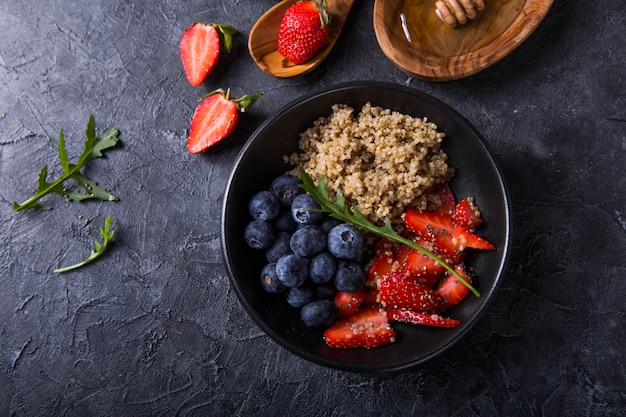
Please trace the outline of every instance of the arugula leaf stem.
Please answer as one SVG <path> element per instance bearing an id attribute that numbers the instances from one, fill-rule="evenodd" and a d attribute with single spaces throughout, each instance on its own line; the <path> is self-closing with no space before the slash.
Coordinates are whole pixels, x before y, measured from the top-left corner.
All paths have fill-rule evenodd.
<path id="1" fill-rule="evenodd" d="M 21 204 L 13 202 L 13 211 L 19 211 L 25 209 L 50 209 L 50 207 L 37 203 L 40 198 L 50 193 L 56 193 L 62 195 L 69 201 L 80 201 L 94 198 L 111 201 L 118 201 L 119 199 L 95 182 L 80 173 L 80 170 L 92 160 L 103 156 L 102 151 L 117 145 L 119 132 L 117 128 L 110 128 L 97 137 L 93 115 L 90 115 L 85 133 L 86 137 L 83 150 L 79 156 L 76 164 L 70 163 L 65 146 L 63 130 L 60 131 L 58 146 L 58 155 L 63 171 L 59 178 L 51 182 L 47 182 L 48 169 L 46 164 L 40 172 L 38 179 L 38 185 L 35 195 Z M 84 193 L 63 186 L 64 181 L 72 179 L 78 186 L 84 188 Z"/>
<path id="2" fill-rule="evenodd" d="M 30 208 L 30 206 L 42 197 L 47 194 L 60 185 L 66 180 L 70 178 L 74 173 L 80 169 L 80 164 L 76 165 L 71 169 L 69 173 L 63 175 L 53 182 L 48 184 L 48 186 L 39 191 L 32 197 L 20 204 L 14 204 L 14 211 L 20 211 L 27 208 Z"/>
<path id="3" fill-rule="evenodd" d="M 326 188 L 324 177 L 321 177 L 317 186 L 314 183 L 312 179 L 300 165 L 298 168 L 302 182 L 301 187 L 314 198 L 321 208 L 319 211 L 325 212 L 338 219 L 344 221 L 351 223 L 364 230 L 386 238 L 397 243 L 403 244 L 422 253 L 432 259 L 443 267 L 457 278 L 477 297 L 481 296 L 480 292 L 473 287 L 470 283 L 442 259 L 431 251 L 420 245 L 416 242 L 405 238 L 399 235 L 393 228 L 389 219 L 386 219 L 384 226 L 378 226 L 372 223 L 360 212 L 356 206 L 351 206 L 352 212 L 348 210 L 345 200 L 341 190 L 337 190 L 335 204 L 331 201 Z"/>
<path id="4" fill-rule="evenodd" d="M 94 261 L 106 252 L 115 233 L 115 230 L 110 230 L 110 226 L 112 221 L 112 215 L 110 214 L 105 221 L 104 227 L 99 229 L 100 234 L 103 238 L 103 243 L 101 244 L 97 241 L 94 240 L 95 250 L 92 249 L 89 257 L 86 259 L 80 262 L 66 267 L 60 268 L 54 270 L 55 273 L 60 273 L 68 271 L 79 268 L 88 264 Z"/>

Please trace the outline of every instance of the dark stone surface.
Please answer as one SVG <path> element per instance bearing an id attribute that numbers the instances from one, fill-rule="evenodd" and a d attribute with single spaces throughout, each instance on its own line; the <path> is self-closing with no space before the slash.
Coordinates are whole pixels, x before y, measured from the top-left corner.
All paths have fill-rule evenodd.
<path id="1" fill-rule="evenodd" d="M 0 262 L 0 416 L 152 416 L 357 415 L 528 416 L 532 415 L 623 416 L 626 408 L 625 354 L 626 199 L 625 2 L 610 0 L 591 2 L 557 0 L 545 20 L 524 44 L 496 65 L 468 79 L 436 84 L 411 78 L 391 64 L 377 46 L 372 24 L 372 0 L 357 3 L 336 49 L 320 69 L 299 79 L 275 79 L 259 71 L 247 53 L 247 35 L 254 22 L 274 1 L 154 1 L 150 2 L 53 0 L 46 2 L 6 0 L 0 4 Z M 301 94 L 341 81 L 374 79 L 410 85 L 438 97 L 466 116 L 487 138 L 505 172 L 513 204 L 513 251 L 504 283 L 487 313 L 459 344 L 434 361 L 412 371 L 389 375 L 358 375 L 321 368 L 288 353 L 266 337 L 246 315 L 229 286 L 220 249 L 219 228 L 222 197 L 232 162 L 248 135 L 273 112 Z M 85 123 L 92 112 L 99 128 L 120 127 L 122 146 L 90 166 L 86 172 L 121 198 L 120 202 L 67 203 L 55 195 L 44 200 L 55 208 L 46 212 L 12 212 L 10 203 L 31 197 L 39 169 L 46 163 L 53 174 L 60 172 L 55 152 L 60 128 L 64 129 L 70 158 L 81 153 Z M 230 87 L 236 95 L 264 91 L 264 97 L 243 116 L 234 136 L 221 148 L 199 156 L 186 153 L 185 142 L 190 117 L 201 95 L 218 87 Z M 179 34 L 193 21 L 229 23 L 239 29 L 232 54 L 224 57 L 205 85 L 193 89 L 184 78 L 178 53 Z M 84 259 L 109 213 L 117 232 L 113 249 L 101 260 L 72 274 L 55 274 L 52 269 Z"/>

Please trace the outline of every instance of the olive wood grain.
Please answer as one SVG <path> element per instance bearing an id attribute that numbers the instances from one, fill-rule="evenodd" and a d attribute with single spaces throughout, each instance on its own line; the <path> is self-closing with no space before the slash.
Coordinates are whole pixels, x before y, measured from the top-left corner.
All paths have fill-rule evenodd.
<path id="1" fill-rule="evenodd" d="M 416 77 L 433 81 L 442 81 L 458 79 L 472 75 L 497 62 L 513 50 L 529 36 L 544 18 L 554 0 L 485 0 L 486 6 L 475 18 L 453 28 L 443 23 L 435 12 L 435 0 L 376 0 L 374 6 L 373 21 L 375 33 L 380 47 L 384 53 L 397 67 Z"/>
<path id="2" fill-rule="evenodd" d="M 336 42 L 340 34 L 355 0 L 328 0 L 328 11 L 330 16 L 329 33 L 329 39 L 326 45 L 310 60 L 303 64 L 295 64 L 283 57 L 277 50 L 277 43 L 278 33 L 282 17 L 287 9 L 299 0 L 284 0 L 274 6 L 261 16 L 252 28 L 248 40 L 248 47 L 250 55 L 261 70 L 275 77 L 285 78 L 298 76 L 309 72 L 318 66 L 329 54 Z"/>

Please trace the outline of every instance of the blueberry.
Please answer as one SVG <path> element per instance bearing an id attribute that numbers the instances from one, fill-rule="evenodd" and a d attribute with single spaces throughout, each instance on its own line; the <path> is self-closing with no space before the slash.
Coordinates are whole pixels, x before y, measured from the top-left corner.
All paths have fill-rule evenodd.
<path id="1" fill-rule="evenodd" d="M 304 193 L 295 197 L 291 205 L 291 215 L 296 222 L 300 224 L 318 224 L 325 218 L 325 213 L 313 211 L 311 210 L 317 210 L 321 208 L 319 204 L 315 201 L 311 195 Z"/>
<path id="2" fill-rule="evenodd" d="M 306 279 L 307 279 L 309 271 L 309 262 L 306 258 L 293 254 L 287 254 L 280 258 L 276 263 L 276 270 L 278 278 L 286 287 L 293 288 L 297 287 L 303 284 Z"/>
<path id="3" fill-rule="evenodd" d="M 296 230 L 297 224 L 291 215 L 291 212 L 288 210 L 284 210 L 279 213 L 276 219 L 272 223 L 274 229 L 279 232 L 286 232 L 290 233 Z"/>
<path id="4" fill-rule="evenodd" d="M 332 255 L 339 259 L 356 261 L 362 258 L 365 247 L 365 241 L 363 236 L 354 226 L 344 223 L 332 228 L 328 234 L 328 248 Z"/>
<path id="5" fill-rule="evenodd" d="M 302 193 L 304 191 L 299 187 L 300 179 L 290 174 L 283 174 L 273 180 L 270 186 L 270 192 L 276 196 L 282 206 L 286 207 L 290 206 L 293 200 L 297 195 Z"/>
<path id="6" fill-rule="evenodd" d="M 248 223 L 244 231 L 244 239 L 249 246 L 255 249 L 267 249 L 273 244 L 275 236 L 275 231 L 269 223 L 261 220 L 254 220 Z"/>
<path id="7" fill-rule="evenodd" d="M 327 233 L 334 227 L 342 223 L 342 221 L 333 217 L 329 216 L 327 216 L 322 222 L 319 227 L 326 233 Z"/>
<path id="8" fill-rule="evenodd" d="M 262 288 L 269 293 L 275 294 L 282 293 L 286 288 L 280 281 L 276 273 L 276 263 L 268 263 L 263 269 L 260 276 Z"/>
<path id="9" fill-rule="evenodd" d="M 279 232 L 275 237 L 273 244 L 268 248 L 266 250 L 265 254 L 267 262 L 275 262 L 281 257 L 291 252 L 290 245 L 291 234 L 284 232 Z"/>
<path id="10" fill-rule="evenodd" d="M 326 234 L 318 227 L 314 225 L 307 225 L 293 233 L 290 240 L 290 247 L 293 253 L 305 257 L 311 257 L 321 252 L 326 247 Z"/>
<path id="11" fill-rule="evenodd" d="M 248 205 L 250 215 L 255 219 L 270 222 L 276 218 L 280 211 L 280 203 L 277 197 L 269 191 L 260 191 L 251 198 Z"/>
<path id="12" fill-rule="evenodd" d="M 336 290 L 333 283 L 329 281 L 329 283 L 319 285 L 315 285 L 316 296 L 318 299 L 333 300 L 335 296 Z"/>
<path id="13" fill-rule="evenodd" d="M 336 268 L 336 260 L 329 252 L 322 252 L 312 258 L 310 263 L 309 276 L 312 281 L 317 284 L 324 284 L 330 282 L 333 278 Z"/>
<path id="14" fill-rule="evenodd" d="M 314 300 L 315 300 L 316 294 L 313 285 L 309 284 L 306 282 L 298 287 L 288 289 L 286 293 L 286 297 L 287 303 L 291 306 L 296 308 L 300 308 Z"/>
<path id="15" fill-rule="evenodd" d="M 353 292 L 358 291 L 365 284 L 366 278 L 366 274 L 362 265 L 353 261 L 339 261 L 337 267 L 337 269 L 333 281 L 335 288 L 340 291 Z"/>
<path id="16" fill-rule="evenodd" d="M 303 306 L 300 312 L 302 321 L 306 326 L 314 328 L 323 328 L 331 325 L 334 321 L 336 317 L 336 310 L 332 301 L 326 300 L 317 300 Z"/>

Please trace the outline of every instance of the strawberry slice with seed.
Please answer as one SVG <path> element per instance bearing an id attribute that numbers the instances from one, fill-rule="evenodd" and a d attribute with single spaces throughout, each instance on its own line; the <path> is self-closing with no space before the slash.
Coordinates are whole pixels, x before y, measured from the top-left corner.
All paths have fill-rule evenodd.
<path id="1" fill-rule="evenodd" d="M 456 256 L 458 251 L 457 246 L 453 240 L 454 234 L 454 226 L 451 216 L 443 213 L 414 210 L 410 210 L 405 213 L 404 219 L 405 224 L 409 230 L 417 235 L 421 241 L 435 245 L 438 250 L 450 256 Z"/>
<path id="2" fill-rule="evenodd" d="M 230 89 L 225 92 L 221 88 L 207 95 L 196 109 L 192 117 L 189 135 L 187 143 L 187 148 L 190 153 L 200 153 L 231 135 L 237 124 L 240 111 L 243 111 L 252 105 L 262 94 L 250 95 L 246 95 L 236 99 L 230 98 Z"/>
<path id="3" fill-rule="evenodd" d="M 474 202 L 472 197 L 469 197 L 462 200 L 454 206 L 452 213 L 452 217 L 455 224 L 471 230 L 479 226 L 482 222 L 481 214 Z"/>
<path id="4" fill-rule="evenodd" d="M 396 308 L 388 308 L 385 309 L 389 321 L 402 322 L 413 324 L 425 325 L 430 327 L 453 328 L 461 324 L 461 321 L 455 319 L 443 317 L 437 314 L 425 313 L 408 309 Z"/>
<path id="5" fill-rule="evenodd" d="M 470 248 L 482 250 L 496 250 L 496 247 L 491 243 L 485 239 L 475 234 L 466 228 L 455 224 L 454 231 L 454 242 L 457 246 L 458 249 L 462 250 L 465 248 Z"/>
<path id="6" fill-rule="evenodd" d="M 223 47 L 228 52 L 231 48 L 233 35 L 236 31 L 232 26 L 223 24 L 206 24 L 197 22 L 188 27 L 182 35 L 180 43 L 180 53 L 184 69 L 187 79 L 192 86 L 199 86 L 206 78 L 216 65 Z"/>
<path id="7" fill-rule="evenodd" d="M 422 312 L 435 313 L 442 311 L 446 303 L 445 299 L 433 289 L 421 283 L 413 277 L 402 273 L 397 273 L 391 272 L 381 276 L 378 282 L 378 295 L 377 300 L 384 308 L 404 308 Z"/>
<path id="8" fill-rule="evenodd" d="M 382 309 L 374 307 L 366 307 L 359 310 L 353 315 L 339 320 L 329 327 L 324 333 L 324 340 L 329 346 L 337 348 L 375 348 L 395 341 L 395 332 L 391 327 L 387 318 L 387 313 Z"/>
<path id="9" fill-rule="evenodd" d="M 367 268 L 367 277 L 366 286 L 375 286 L 378 279 L 381 275 L 391 271 L 394 269 L 394 247 L 388 247 L 381 249 L 378 254 L 370 264 Z"/>
<path id="10" fill-rule="evenodd" d="M 486 250 L 495 250 L 494 246 L 486 240 L 476 235 L 464 227 L 455 224 L 451 215 L 435 212 L 431 212 L 415 210 L 410 210 L 405 213 L 404 219 L 405 224 L 409 230 L 419 236 L 420 239 L 434 244 L 439 251 L 453 258 L 458 257 L 463 250 L 467 247 Z"/>
<path id="11" fill-rule="evenodd" d="M 340 317 L 347 317 L 353 315 L 358 309 L 365 300 L 366 298 L 366 292 L 364 288 L 355 292 L 337 291 L 334 298 L 334 304 Z"/>
<path id="12" fill-rule="evenodd" d="M 437 293 L 443 297 L 446 301 L 444 308 L 448 308 L 459 303 L 462 300 L 468 295 L 469 291 L 468 287 L 463 283 L 453 274 L 447 274 L 436 289 Z M 472 283 L 472 277 L 463 264 L 460 264 L 455 267 L 455 271 L 465 279 L 468 283 Z"/>
<path id="13" fill-rule="evenodd" d="M 411 250 L 406 259 L 405 266 L 406 271 L 415 277 L 419 278 L 419 281 L 424 284 L 431 287 L 440 279 L 442 274 L 446 271 L 445 267 L 426 255 L 416 250 Z"/>

